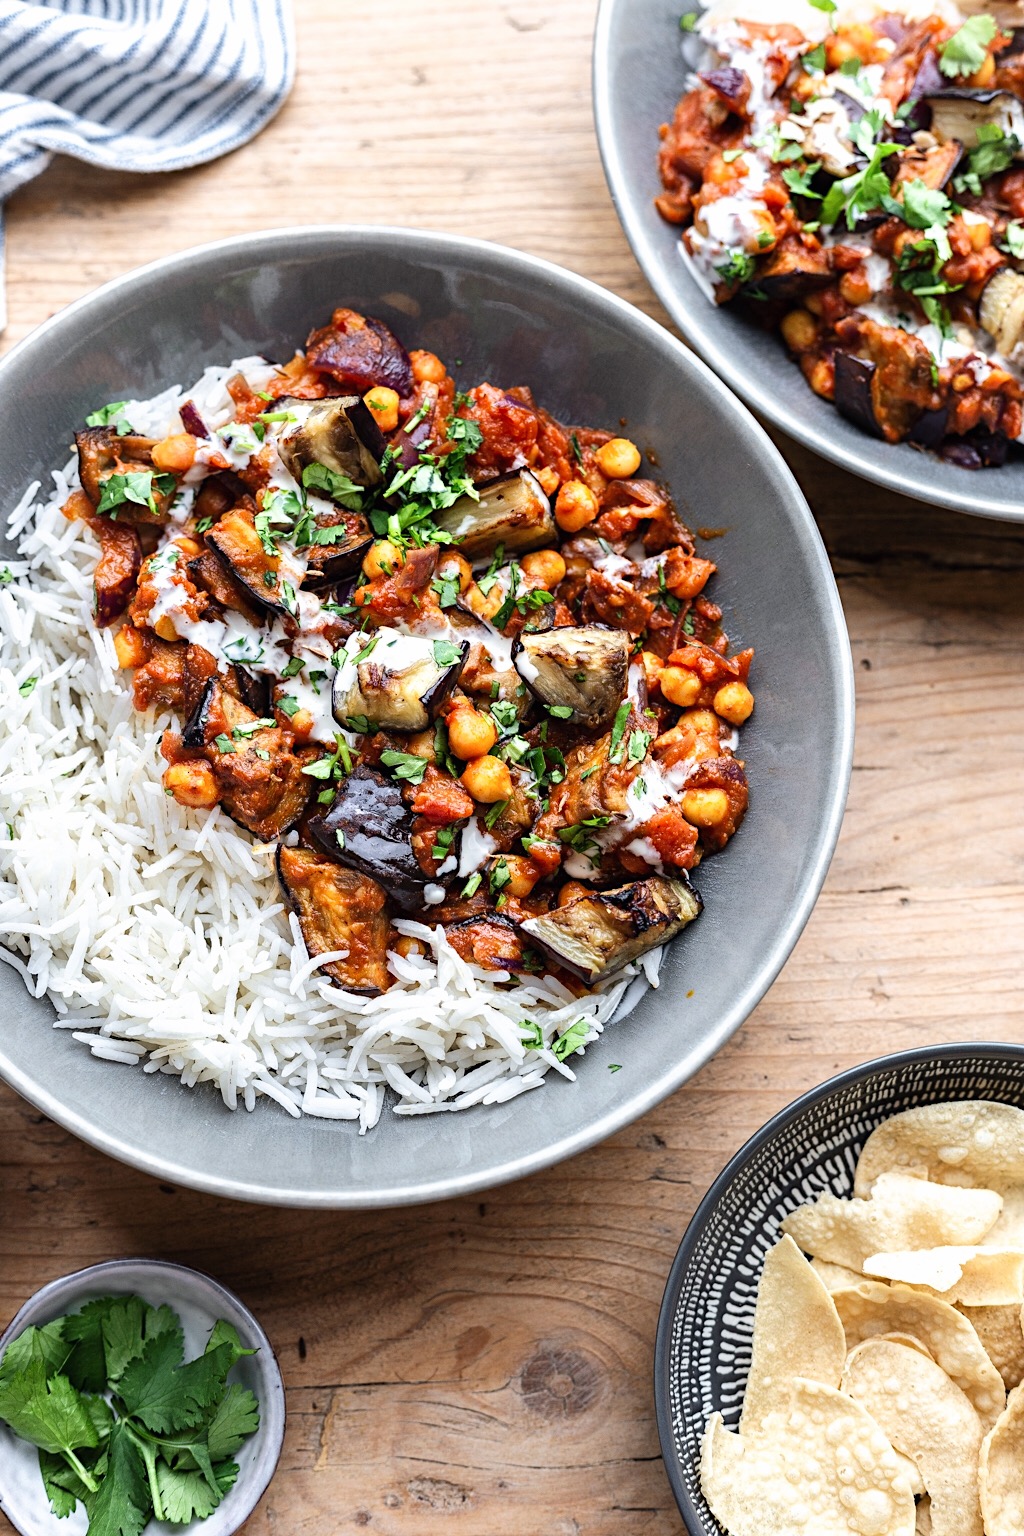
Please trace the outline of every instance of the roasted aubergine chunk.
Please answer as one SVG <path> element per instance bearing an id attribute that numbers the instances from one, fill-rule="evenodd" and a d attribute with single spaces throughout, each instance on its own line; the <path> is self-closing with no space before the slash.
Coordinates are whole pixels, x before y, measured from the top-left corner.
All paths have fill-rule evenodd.
<path id="1" fill-rule="evenodd" d="M 273 614 L 294 614 L 297 603 L 295 589 L 280 573 L 280 557 L 268 553 L 255 526 L 255 514 L 246 507 L 238 507 L 224 515 L 206 535 L 207 543 L 227 572 L 244 591 L 248 600 L 264 611 Z"/>
<path id="2" fill-rule="evenodd" d="M 278 452 L 294 478 L 315 493 L 330 498 L 350 496 L 331 476 L 342 477 L 356 487 L 373 487 L 382 479 L 380 461 L 385 449 L 385 440 L 371 412 L 358 395 L 350 395 L 313 402 L 293 400 L 286 397 L 275 403 L 275 410 L 295 414 L 295 424 L 285 426 L 278 440 Z M 315 470 L 318 465 L 330 472 L 326 477 Z"/>
<path id="3" fill-rule="evenodd" d="M 406 349 L 386 324 L 378 319 L 343 307 L 335 310 L 328 325 L 313 330 L 308 337 L 306 349 L 307 360 L 312 367 L 331 376 L 344 387 L 362 394 L 374 386 L 392 387 L 402 398 L 411 396 L 414 386 L 412 366 Z"/>
<path id="4" fill-rule="evenodd" d="M 412 846 L 413 817 L 403 802 L 400 785 L 362 763 L 343 781 L 329 809 L 313 817 L 307 822 L 309 835 L 324 853 L 378 882 L 400 907 L 421 908 L 428 878 L 419 865 Z"/>
<path id="5" fill-rule="evenodd" d="M 556 627 L 544 633 L 525 632 L 515 643 L 512 655 L 516 670 L 532 693 L 545 705 L 572 710 L 571 720 L 588 729 L 605 729 L 610 726 L 626 691 L 631 637 L 623 631 L 593 625 Z"/>
<path id="6" fill-rule="evenodd" d="M 545 914 L 524 920 L 520 929 L 545 950 L 551 958 L 592 985 L 654 948 L 672 938 L 701 913 L 702 899 L 683 874 L 672 878 L 657 875 L 613 890 L 594 892 Z"/>
<path id="7" fill-rule="evenodd" d="M 379 995 L 390 983 L 386 959 L 391 929 L 386 909 L 386 894 L 375 881 L 311 850 L 280 846 L 277 855 L 277 870 L 283 890 L 298 919 L 306 947 L 311 957 L 347 949 L 345 957 L 327 962 L 320 968 L 343 989 L 364 995 Z"/>
<path id="8" fill-rule="evenodd" d="M 537 477 L 530 471 L 525 470 L 479 487 L 479 500 L 469 496 L 460 497 L 451 507 L 435 516 L 436 524 L 453 538 L 461 554 L 471 561 L 489 561 L 499 546 L 503 546 L 506 555 L 521 554 L 555 542 L 557 532 L 549 501 Z"/>
<path id="9" fill-rule="evenodd" d="M 353 719 L 363 728 L 418 732 L 428 728 L 457 684 L 470 649 L 469 641 L 458 642 L 408 635 L 384 626 L 369 637 L 355 636 L 346 648 L 349 660 L 335 675 L 332 704 L 335 717 L 343 726 Z"/>
<path id="10" fill-rule="evenodd" d="M 231 819 L 266 842 L 281 836 L 301 820 L 313 781 L 302 770 L 320 753 L 313 747 L 292 750 L 291 741 L 274 723 L 262 724 L 260 717 L 226 690 L 218 678 L 210 678 L 182 733 L 182 743 L 188 750 L 204 752 L 217 780 L 220 803 Z"/>

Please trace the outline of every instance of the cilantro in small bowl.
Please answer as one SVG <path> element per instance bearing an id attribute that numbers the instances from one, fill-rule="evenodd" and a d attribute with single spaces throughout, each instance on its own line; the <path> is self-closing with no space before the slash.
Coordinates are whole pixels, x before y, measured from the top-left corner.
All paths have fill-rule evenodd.
<path id="1" fill-rule="evenodd" d="M 42 1536 L 62 1531 L 75 1536 L 140 1536 L 152 1521 L 163 1521 L 211 1536 L 227 1536 L 242 1526 L 274 1474 L 284 1434 L 284 1395 L 279 1371 L 267 1338 L 241 1302 L 213 1280 L 194 1271 L 156 1261 L 129 1260 L 100 1265 L 54 1282 L 30 1298 L 0 1340 L 0 1507 L 23 1536 Z"/>

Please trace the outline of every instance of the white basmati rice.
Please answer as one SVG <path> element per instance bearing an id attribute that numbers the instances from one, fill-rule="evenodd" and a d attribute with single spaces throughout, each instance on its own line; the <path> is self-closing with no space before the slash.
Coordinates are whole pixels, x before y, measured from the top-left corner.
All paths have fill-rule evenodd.
<path id="1" fill-rule="evenodd" d="M 163 728 L 176 723 L 167 712 L 135 713 L 107 631 L 96 631 L 90 614 L 96 542 L 84 524 L 64 520 L 59 508 L 78 482 L 74 461 L 52 473 L 52 488 L 31 484 L 7 521 L 19 555 L 7 563 L 15 580 L 0 587 L 0 699 L 5 727 L 0 742 L 0 938 L 0 959 L 16 970 L 34 996 L 48 995 L 62 1027 L 101 1059 L 177 1076 L 187 1087 L 212 1081 L 230 1109 L 270 1097 L 289 1113 L 357 1121 L 362 1132 L 378 1122 L 388 1090 L 396 1113 L 411 1115 L 499 1103 L 542 1084 L 549 1070 L 574 1080 L 570 1065 L 556 1058 L 554 1042 L 580 1018 L 588 1021 L 588 1042 L 647 985 L 657 985 L 658 951 L 593 995 L 578 999 L 553 976 L 514 978 L 469 965 L 447 943 L 442 929 L 400 918 L 396 929 L 423 941 L 428 955 L 389 958 L 396 981 L 381 998 L 356 997 L 330 983 L 307 954 L 296 919 L 285 910 L 275 875 L 272 846 L 260 844 L 220 812 L 190 812 L 163 793 L 159 744 Z M 213 427 L 229 419 L 233 409 L 223 382 L 240 369 L 258 389 L 269 367 L 257 358 L 208 371 L 189 394 Z M 187 395 L 175 388 L 151 401 L 127 403 L 135 429 L 158 437 L 180 428 L 176 408 Z M 523 1024 L 540 1026 L 543 1047 L 526 1048 Z"/>

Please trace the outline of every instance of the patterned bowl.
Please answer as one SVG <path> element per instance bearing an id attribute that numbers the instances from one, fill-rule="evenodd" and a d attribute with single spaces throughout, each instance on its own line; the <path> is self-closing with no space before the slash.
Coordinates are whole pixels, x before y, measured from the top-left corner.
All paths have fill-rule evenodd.
<path id="1" fill-rule="evenodd" d="M 738 1423 L 749 1365 L 756 1291 L 765 1255 L 778 1239 L 782 1218 L 800 1204 L 826 1191 L 851 1196 L 856 1159 L 871 1132 L 885 1119 L 918 1105 L 962 1099 L 984 1099 L 1024 1105 L 1024 1045 L 972 1042 L 913 1050 L 877 1059 L 833 1077 L 777 1114 L 735 1155 L 711 1187 L 691 1221 L 671 1269 L 660 1314 L 655 1353 L 655 1401 L 662 1451 L 673 1492 L 690 1536 L 722 1536 L 722 1529 L 703 1498 L 699 1481 L 700 1441 L 708 1416 L 719 1410 L 730 1428 Z"/>

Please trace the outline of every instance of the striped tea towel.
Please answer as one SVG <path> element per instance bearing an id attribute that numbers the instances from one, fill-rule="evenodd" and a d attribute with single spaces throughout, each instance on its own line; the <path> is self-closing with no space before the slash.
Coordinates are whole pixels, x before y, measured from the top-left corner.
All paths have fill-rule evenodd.
<path id="1" fill-rule="evenodd" d="M 252 138 L 284 103 L 294 76 L 294 42 L 289 0 L 0 0 L 0 201 L 45 168 L 54 153 L 63 153 L 103 167 L 138 172 L 172 171 L 216 158 Z M 0 268 L 0 331 L 5 322 Z"/>

